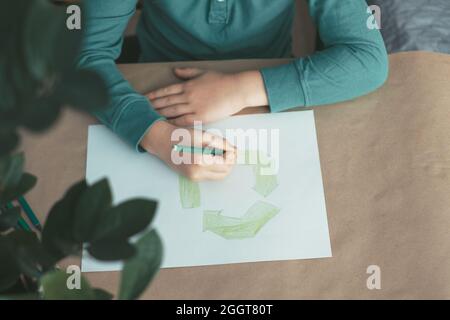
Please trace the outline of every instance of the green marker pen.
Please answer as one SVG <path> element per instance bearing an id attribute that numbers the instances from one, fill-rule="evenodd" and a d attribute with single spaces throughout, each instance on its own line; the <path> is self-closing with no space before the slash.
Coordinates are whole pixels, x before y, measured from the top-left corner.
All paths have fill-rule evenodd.
<path id="1" fill-rule="evenodd" d="M 197 154 L 203 154 L 217 156 L 221 156 L 224 154 L 224 150 L 219 149 L 215 148 L 203 147 L 188 146 L 178 145 L 174 145 L 172 150 L 179 152 L 183 152 Z"/>
<path id="2" fill-rule="evenodd" d="M 35 214 L 26 200 L 23 196 L 18 197 L 18 201 L 20 205 L 29 219 L 37 230 L 42 231 L 42 227 L 39 220 L 38 219 Z"/>

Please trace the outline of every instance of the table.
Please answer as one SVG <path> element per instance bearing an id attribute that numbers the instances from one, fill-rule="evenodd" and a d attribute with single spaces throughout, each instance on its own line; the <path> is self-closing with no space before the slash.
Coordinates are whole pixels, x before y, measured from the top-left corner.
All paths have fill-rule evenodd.
<path id="1" fill-rule="evenodd" d="M 326 200 L 333 257 L 324 259 L 252 263 L 216 266 L 163 269 L 142 297 L 152 299 L 252 299 L 369 298 L 450 298 L 450 55 L 411 51 L 390 56 L 390 76 L 388 82 L 377 92 L 350 102 L 314 108 Z M 67 110 L 52 130 L 40 136 L 24 134 L 23 145 L 27 158 L 26 169 L 38 176 L 38 184 L 27 197 L 43 221 L 53 202 L 59 199 L 68 187 L 85 176 L 87 126 L 96 122 L 91 116 Z M 229 61 L 143 64 L 119 66 L 138 91 L 142 92 L 171 83 L 175 80 L 170 70 L 174 66 L 196 66 L 226 71 L 235 71 L 282 63 L 283 60 Z M 114 292 L 118 287 L 118 272 L 86 274 L 92 284 Z M 375 264 L 381 268 L 381 290 L 369 290 L 366 285 L 367 267 Z M 80 262 L 77 258 L 64 263 Z"/>

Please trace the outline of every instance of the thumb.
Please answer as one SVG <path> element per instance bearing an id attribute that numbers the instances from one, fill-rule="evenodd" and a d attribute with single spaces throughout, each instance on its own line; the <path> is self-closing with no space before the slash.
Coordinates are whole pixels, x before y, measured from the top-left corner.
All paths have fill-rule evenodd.
<path id="1" fill-rule="evenodd" d="M 203 74 L 204 72 L 204 70 L 197 68 L 175 68 L 174 71 L 175 75 L 179 78 L 185 80 L 195 78 Z"/>

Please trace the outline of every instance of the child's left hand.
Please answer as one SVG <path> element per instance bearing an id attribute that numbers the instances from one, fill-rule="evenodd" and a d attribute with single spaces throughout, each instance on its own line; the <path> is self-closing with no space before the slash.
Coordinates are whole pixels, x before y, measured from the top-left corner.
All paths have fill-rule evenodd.
<path id="1" fill-rule="evenodd" d="M 176 76 L 186 81 L 181 83 L 158 89 L 147 94 L 153 106 L 161 115 L 166 117 L 173 124 L 177 126 L 189 126 L 194 124 L 194 121 L 202 121 L 206 123 L 222 119 L 234 114 L 246 107 L 263 105 L 267 103 L 267 99 L 261 75 L 259 71 L 252 71 L 234 74 L 228 74 L 212 71 L 207 71 L 195 68 L 176 68 L 174 71 Z"/>

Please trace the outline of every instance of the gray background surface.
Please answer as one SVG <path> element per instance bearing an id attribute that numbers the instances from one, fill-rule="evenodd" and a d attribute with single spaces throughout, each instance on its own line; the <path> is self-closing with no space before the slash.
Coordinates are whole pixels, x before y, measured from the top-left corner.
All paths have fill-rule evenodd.
<path id="1" fill-rule="evenodd" d="M 450 53 L 450 0 L 367 0 L 368 4 L 378 5 L 381 9 L 381 21 L 382 33 L 389 53 L 404 51 L 422 50 L 435 52 Z"/>

